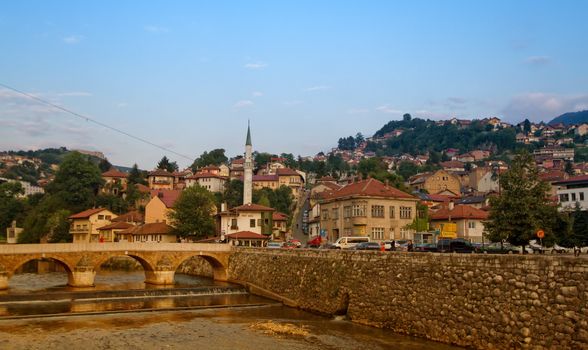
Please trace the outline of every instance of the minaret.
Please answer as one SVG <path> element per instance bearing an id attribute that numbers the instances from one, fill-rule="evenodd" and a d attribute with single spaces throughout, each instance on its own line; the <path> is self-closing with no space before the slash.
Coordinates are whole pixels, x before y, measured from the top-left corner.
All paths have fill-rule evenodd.
<path id="1" fill-rule="evenodd" d="M 244 205 L 252 203 L 252 191 L 253 171 L 252 148 L 249 121 L 248 124 L 247 135 L 245 147 L 244 170 L 244 179 L 243 202 Z"/>

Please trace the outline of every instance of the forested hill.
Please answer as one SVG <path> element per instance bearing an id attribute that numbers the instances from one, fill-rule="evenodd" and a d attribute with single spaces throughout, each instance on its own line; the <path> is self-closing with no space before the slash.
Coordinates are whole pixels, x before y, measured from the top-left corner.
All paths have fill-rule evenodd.
<path id="1" fill-rule="evenodd" d="M 561 123 L 565 125 L 588 123 L 588 110 L 584 110 L 582 111 L 565 113 L 555 118 L 548 123 L 549 125 L 553 125 Z"/>
<path id="2" fill-rule="evenodd" d="M 479 120 L 475 120 L 465 124 L 453 124 L 449 123 L 439 124 L 434 121 L 415 118 L 406 117 L 401 121 L 390 121 L 374 134 L 373 140 L 369 141 L 365 150 L 375 152 L 379 155 L 386 155 L 390 156 L 408 153 L 413 155 L 422 154 L 427 154 L 432 151 L 441 152 L 449 148 L 459 149 L 461 153 L 477 149 L 483 149 L 499 153 L 512 150 L 518 147 L 515 138 L 517 132 L 516 127 L 496 128 Z M 394 131 L 403 132 L 395 137 L 388 134 Z"/>

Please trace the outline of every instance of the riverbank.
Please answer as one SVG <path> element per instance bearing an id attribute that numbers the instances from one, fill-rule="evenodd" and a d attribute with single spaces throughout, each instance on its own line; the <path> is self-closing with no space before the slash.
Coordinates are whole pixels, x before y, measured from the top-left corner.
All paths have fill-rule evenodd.
<path id="1" fill-rule="evenodd" d="M 285 350 L 328 349 L 350 349 L 448 350 L 457 348 L 429 341 L 398 335 L 390 331 L 357 325 L 350 322 L 332 320 L 302 311 L 280 306 L 218 310 L 209 310 L 87 316 L 73 316 L 20 320 L 0 321 L 0 348 L 19 350 L 95 349 L 136 349 L 144 350 L 167 349 L 235 349 L 252 350 L 280 348 Z M 280 329 L 285 329 L 285 333 L 280 333 Z"/>

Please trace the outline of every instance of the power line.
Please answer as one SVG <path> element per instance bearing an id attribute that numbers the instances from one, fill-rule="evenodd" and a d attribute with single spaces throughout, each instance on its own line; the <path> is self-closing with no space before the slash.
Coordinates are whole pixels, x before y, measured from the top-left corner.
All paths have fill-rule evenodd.
<path id="1" fill-rule="evenodd" d="M 149 145 L 192 161 L 195 159 L 177 152 L 170 149 L 129 133 L 96 120 L 84 115 L 80 114 L 69 109 L 58 105 L 10 86 L 9 86 L 0 82 L 0 86 L 43 104 L 47 105 L 60 110 L 67 113 L 86 121 L 92 123 L 131 138 Z"/>

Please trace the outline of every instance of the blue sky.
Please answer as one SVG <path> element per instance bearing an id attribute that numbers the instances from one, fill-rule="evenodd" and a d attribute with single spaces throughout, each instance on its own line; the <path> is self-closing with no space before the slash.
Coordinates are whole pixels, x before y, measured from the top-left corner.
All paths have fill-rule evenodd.
<path id="1" fill-rule="evenodd" d="M 548 120 L 564 112 L 588 108 L 588 48 L 586 44 L 588 1 L 362 1 L 164 1 L 156 2 L 106 1 L 7 1 L 0 3 L 0 81 L 194 158 L 209 149 L 224 147 L 230 157 L 243 152 L 247 119 L 251 120 L 254 149 L 274 153 L 289 152 L 308 156 L 335 146 L 338 138 L 360 132 L 370 136 L 390 119 L 398 119 L 406 112 L 425 118 L 480 118 L 497 115 L 508 121 Z M 33 102 L 0 87 L 0 150 L 62 146 L 103 151 L 114 164 L 130 165 L 135 162 L 150 170 L 165 152 Z M 190 161 L 168 153 L 184 167 Z"/>

